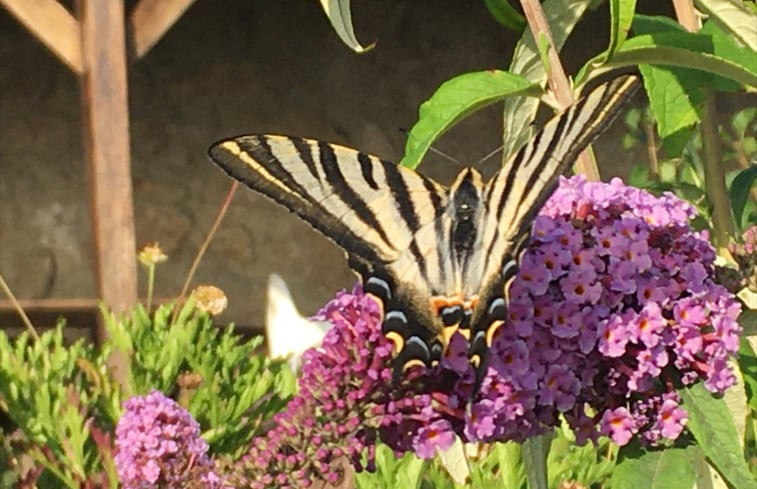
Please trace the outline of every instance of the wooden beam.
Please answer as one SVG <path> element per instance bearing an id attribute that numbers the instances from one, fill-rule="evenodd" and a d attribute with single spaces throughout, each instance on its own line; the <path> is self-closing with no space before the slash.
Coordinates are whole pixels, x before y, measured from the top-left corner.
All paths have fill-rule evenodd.
<path id="1" fill-rule="evenodd" d="M 194 2 L 196 0 L 140 0 L 130 13 L 130 25 L 133 37 L 132 39 L 134 51 L 138 59 L 144 56 L 162 37 Z"/>
<path id="2" fill-rule="evenodd" d="M 55 0 L 0 0 L 0 5 L 2 5 L 23 25 L 55 55 L 77 74 L 83 74 L 83 66 L 81 52 L 81 40 L 79 22 L 59 3 Z"/>
<path id="3" fill-rule="evenodd" d="M 113 311 L 122 312 L 128 310 L 137 302 L 136 251 L 130 166 L 126 56 L 123 0 L 79 0 L 79 15 L 82 25 L 82 51 L 85 71 L 82 81 L 83 104 L 85 115 L 85 146 L 89 163 L 91 211 L 97 291 L 98 295 Z M 101 324 L 95 337 L 102 342 L 108 335 Z"/>
<path id="4" fill-rule="evenodd" d="M 57 311 L 64 315 L 66 311 L 99 311 L 99 300 L 94 298 L 49 298 L 47 299 L 19 299 L 18 301 L 23 310 L 28 311 Z M 15 311 L 15 308 L 11 301 L 6 299 L 0 299 L 0 312 L 7 311 Z M 153 299 L 153 303 L 156 307 L 174 301 L 176 297 L 159 297 Z"/>

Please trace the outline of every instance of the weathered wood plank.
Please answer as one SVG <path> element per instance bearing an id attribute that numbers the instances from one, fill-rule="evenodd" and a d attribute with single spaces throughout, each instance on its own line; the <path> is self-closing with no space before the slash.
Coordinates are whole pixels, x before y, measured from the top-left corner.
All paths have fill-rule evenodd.
<path id="1" fill-rule="evenodd" d="M 127 81 L 123 0 L 79 0 L 79 15 L 82 25 L 82 51 L 85 71 L 82 81 L 83 104 L 85 113 L 85 146 L 89 163 L 92 230 L 95 253 L 96 282 L 98 295 L 115 311 L 124 311 L 132 307 L 137 301 L 136 252 L 130 167 Z M 105 330 L 100 326 L 97 336 L 98 341 L 105 338 Z"/>
<path id="2" fill-rule="evenodd" d="M 140 0 L 130 13 L 130 22 L 134 52 L 138 58 L 144 56 L 162 37 L 194 2 L 196 0 Z"/>
<path id="3" fill-rule="evenodd" d="M 4 6 L 7 10 L 55 55 L 77 74 L 82 74 L 83 70 L 80 29 L 78 21 L 59 3 L 55 0 L 0 0 L 0 5 Z"/>

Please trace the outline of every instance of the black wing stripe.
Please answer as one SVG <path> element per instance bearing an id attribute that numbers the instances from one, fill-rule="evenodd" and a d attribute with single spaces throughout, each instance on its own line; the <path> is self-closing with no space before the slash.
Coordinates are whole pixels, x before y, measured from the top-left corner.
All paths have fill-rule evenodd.
<path id="1" fill-rule="evenodd" d="M 374 178 L 373 171 L 373 163 L 368 155 L 364 153 L 360 152 L 357 157 L 359 162 L 361 171 L 363 178 L 368 185 L 374 190 L 378 190 L 380 188 Z"/>
<path id="2" fill-rule="evenodd" d="M 345 179 L 335 155 L 334 150 L 328 143 L 319 141 L 318 143 L 321 165 L 325 173 L 326 180 L 347 208 L 350 208 L 355 214 L 357 218 L 379 235 L 386 245 L 391 246 L 392 241 L 374 213 L 367 204 Z"/>
<path id="3" fill-rule="evenodd" d="M 416 233 L 420 226 L 420 219 L 417 212 L 416 203 L 410 194 L 408 185 L 404 178 L 400 169 L 395 165 L 386 161 L 382 161 L 387 184 L 392 191 L 397 209 L 400 215 L 412 234 Z M 426 264 L 426 260 L 419 248 L 417 241 L 413 239 L 410 244 L 410 250 L 417 264 L 419 272 L 424 279 L 428 278 Z"/>
<path id="4" fill-rule="evenodd" d="M 229 176 L 238 180 L 247 186 L 260 192 L 291 211 L 326 236 L 333 240 L 342 247 L 369 261 L 376 263 L 382 263 L 384 259 L 377 249 L 367 243 L 346 225 L 326 212 L 323 208 L 288 188 L 240 146 L 239 142 L 249 137 L 243 137 L 235 140 L 223 141 L 212 146 L 208 152 L 212 160 L 226 172 Z"/>
<path id="5" fill-rule="evenodd" d="M 313 178 L 320 182 L 320 176 L 317 169 L 317 166 L 312 154 L 312 146 L 308 142 L 301 138 L 295 137 L 290 137 L 289 139 L 295 148 L 300 158 L 305 164 Z"/>
<path id="6" fill-rule="evenodd" d="M 382 161 L 385 173 L 386 181 L 395 198 L 395 203 L 401 217 L 413 233 L 417 231 L 419 227 L 419 218 L 417 214 L 414 201 L 409 192 L 408 186 L 397 166 L 387 162 Z"/>

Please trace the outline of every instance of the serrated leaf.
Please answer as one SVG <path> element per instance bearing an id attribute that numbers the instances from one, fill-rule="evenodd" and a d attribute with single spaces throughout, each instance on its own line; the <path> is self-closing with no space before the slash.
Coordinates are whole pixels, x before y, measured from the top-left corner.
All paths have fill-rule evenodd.
<path id="1" fill-rule="evenodd" d="M 757 180 L 757 163 L 739 172 L 733 181 L 729 190 L 732 209 L 735 221 L 740 228 L 746 228 L 747 224 L 743 222 L 744 209 L 751 190 Z"/>
<path id="2" fill-rule="evenodd" d="M 679 77 L 676 72 L 668 68 L 662 68 L 650 65 L 640 65 L 640 70 L 642 74 L 645 90 L 649 99 L 651 108 L 656 120 L 658 131 L 661 137 L 665 138 L 679 131 L 694 125 L 700 120 L 701 105 L 705 97 L 701 90 L 689 91 L 686 86 L 688 79 Z M 691 74 L 696 76 L 696 71 Z"/>
<path id="3" fill-rule="evenodd" d="M 716 398 L 700 383 L 689 388 L 678 390 L 683 402 L 682 404 L 688 415 L 687 427 L 708 459 L 726 481 L 733 486 L 746 489 L 757 488 L 757 484 L 751 474 L 741 450 L 737 431 L 724 400 L 720 398 Z"/>
<path id="4" fill-rule="evenodd" d="M 503 161 L 507 161 L 531 137 L 531 126 L 539 105 L 539 100 L 528 97 L 512 97 L 505 100 L 503 115 Z M 543 10 L 551 31 L 554 47 L 559 52 L 575 26 L 593 0 L 566 2 L 562 0 L 546 0 L 542 5 Z M 531 31 L 527 28 L 524 32 L 515 48 L 512 61 L 509 68 L 509 72 L 521 75 L 531 82 L 543 87 L 546 82 L 547 76 L 539 55 L 539 51 Z"/>
<path id="5" fill-rule="evenodd" d="M 632 23 L 636 5 L 636 0 L 610 0 L 610 17 L 611 25 L 609 46 L 607 50 L 607 57 L 611 58 L 618 48 L 623 44 L 626 39 Z"/>
<path id="6" fill-rule="evenodd" d="M 695 3 L 700 10 L 718 21 L 724 28 L 735 36 L 753 51 L 757 51 L 757 16 L 745 6 L 745 2 L 738 0 L 696 0 Z"/>
<path id="7" fill-rule="evenodd" d="M 492 16 L 501 24 L 510 29 L 515 30 L 522 30 L 526 25 L 526 18 L 510 4 L 508 0 L 483 0 Z"/>
<path id="8" fill-rule="evenodd" d="M 322 7 L 332 26 L 340 38 L 349 48 L 358 53 L 363 53 L 370 50 L 375 46 L 375 42 L 367 46 L 362 46 L 358 41 L 355 35 L 351 15 L 350 0 L 321 0 Z"/>
<path id="9" fill-rule="evenodd" d="M 428 100 L 422 104 L 419 110 L 419 118 L 409 133 L 402 165 L 411 168 L 417 167 L 430 146 L 437 138 L 457 122 L 476 110 L 512 95 L 535 95 L 540 92 L 540 88 L 519 75 L 501 71 L 492 70 L 464 74 L 451 79 L 442 84 Z"/>
<path id="10" fill-rule="evenodd" d="M 685 448 L 672 448 L 643 452 L 625 447 L 621 448 L 618 462 L 615 467 L 610 482 L 610 489 L 691 489 L 697 478 L 697 461 L 703 459 L 703 453 L 696 446 L 692 445 Z"/>

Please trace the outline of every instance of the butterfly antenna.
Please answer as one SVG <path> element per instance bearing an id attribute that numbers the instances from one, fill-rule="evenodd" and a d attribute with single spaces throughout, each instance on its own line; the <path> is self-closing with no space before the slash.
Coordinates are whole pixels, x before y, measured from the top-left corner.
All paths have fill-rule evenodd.
<path id="1" fill-rule="evenodd" d="M 487 154 L 483 157 L 477 162 L 476 166 L 479 166 L 491 158 L 499 153 L 504 149 L 505 145 L 503 144 L 498 147 L 494 150 Z"/>
<path id="2" fill-rule="evenodd" d="M 429 146 L 428 150 L 462 167 L 464 165 L 460 161 L 455 158 L 432 146 Z M 400 128 L 398 130 L 409 137 L 416 138 L 411 132 L 404 128 Z"/>

